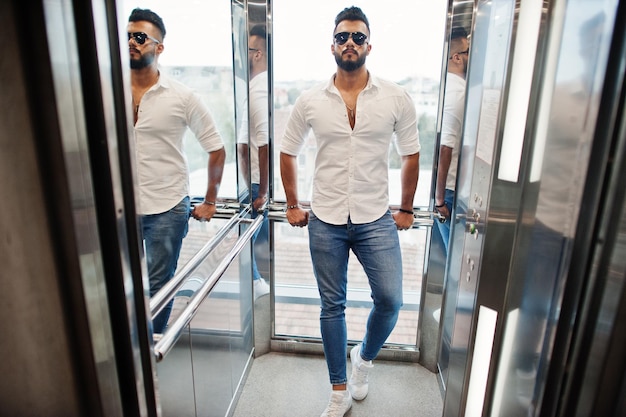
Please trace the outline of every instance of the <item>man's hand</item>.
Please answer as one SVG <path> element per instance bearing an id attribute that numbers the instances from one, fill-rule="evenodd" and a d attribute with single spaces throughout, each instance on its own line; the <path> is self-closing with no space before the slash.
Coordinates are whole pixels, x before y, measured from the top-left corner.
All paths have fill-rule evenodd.
<path id="1" fill-rule="evenodd" d="M 450 211 L 449 211 L 447 206 L 444 204 L 443 206 L 439 207 L 435 207 L 435 210 L 440 214 L 446 218 L 447 220 L 450 219 Z"/>
<path id="2" fill-rule="evenodd" d="M 196 206 L 195 206 L 191 213 L 192 217 L 197 220 L 202 221 L 210 221 L 210 220 L 216 212 L 217 208 L 215 204 L 208 204 L 204 202 Z"/>
<path id="3" fill-rule="evenodd" d="M 257 211 L 265 205 L 267 201 L 267 197 L 264 195 L 262 196 L 260 195 L 254 200 L 252 205 L 254 210 Z"/>
<path id="4" fill-rule="evenodd" d="M 298 207 L 295 208 L 287 209 L 286 214 L 287 219 L 290 224 L 295 227 L 304 227 L 308 225 L 309 213 L 308 211 Z"/>
<path id="5" fill-rule="evenodd" d="M 406 230 L 411 228 L 414 222 L 414 218 L 413 214 L 398 211 L 391 214 L 396 224 L 397 230 Z"/>

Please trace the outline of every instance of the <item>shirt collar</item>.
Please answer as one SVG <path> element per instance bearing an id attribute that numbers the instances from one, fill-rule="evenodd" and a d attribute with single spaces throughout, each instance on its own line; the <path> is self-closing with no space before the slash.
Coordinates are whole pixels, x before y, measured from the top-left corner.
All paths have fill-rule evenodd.
<path id="1" fill-rule="evenodd" d="M 153 87 L 155 90 L 160 88 L 164 88 L 166 89 L 170 88 L 171 84 L 170 78 L 166 76 L 163 72 L 163 71 L 159 70 L 159 77 L 156 83 Z"/>
<path id="2" fill-rule="evenodd" d="M 366 91 L 371 88 L 378 88 L 380 85 L 378 78 L 374 76 L 368 71 L 369 76 L 368 81 L 366 85 L 362 91 Z M 329 92 L 333 92 L 338 94 L 339 92 L 334 83 L 335 78 L 336 74 L 333 74 L 328 81 L 323 87 L 322 85 L 322 90 L 325 90 Z"/>

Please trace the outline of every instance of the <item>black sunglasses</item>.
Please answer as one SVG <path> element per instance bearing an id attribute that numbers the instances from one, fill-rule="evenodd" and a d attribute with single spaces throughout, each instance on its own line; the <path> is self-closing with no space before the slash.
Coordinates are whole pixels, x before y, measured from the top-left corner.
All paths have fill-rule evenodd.
<path id="1" fill-rule="evenodd" d="M 128 36 L 128 40 L 133 39 L 139 45 L 143 45 L 146 41 L 148 38 L 156 43 L 161 43 L 158 40 L 150 36 L 143 32 L 138 32 L 130 33 L 129 31 Z"/>
<path id="2" fill-rule="evenodd" d="M 352 37 L 352 39 L 355 44 L 360 46 L 364 44 L 367 38 L 366 34 L 359 32 L 340 32 L 334 35 L 335 42 L 339 45 L 343 45 L 347 42 L 350 37 Z"/>
<path id="3" fill-rule="evenodd" d="M 464 51 L 459 52 L 455 53 L 459 55 L 465 54 L 469 54 L 469 47 L 468 49 Z M 448 59 L 452 59 L 454 57 L 452 56 Z M 454 53 L 453 55 L 455 55 Z"/>

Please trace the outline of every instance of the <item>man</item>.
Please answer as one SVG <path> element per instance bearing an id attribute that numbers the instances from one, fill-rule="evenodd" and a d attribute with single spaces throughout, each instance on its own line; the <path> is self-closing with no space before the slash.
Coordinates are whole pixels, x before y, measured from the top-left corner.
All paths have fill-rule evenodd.
<path id="1" fill-rule="evenodd" d="M 413 200 L 418 180 L 420 147 L 415 107 L 407 92 L 397 85 L 374 76 L 366 70 L 365 61 L 371 50 L 368 19 L 359 7 L 349 7 L 339 13 L 335 19 L 334 40 L 331 49 L 337 64 L 336 72 L 329 81 L 302 94 L 294 105 L 281 146 L 280 163 L 287 204 L 286 217 L 292 226 L 308 226 L 310 251 L 321 300 L 320 326 L 332 390 L 329 403 L 321 417 L 342 416 L 351 408 L 352 399 L 361 400 L 368 394 L 368 374 L 376 357 L 395 325 L 402 302 L 402 270 L 398 231 L 411 228 L 413 223 Z M 345 316 L 348 258 L 350 249 L 354 252 L 368 276 L 373 304 L 362 343 L 350 350 L 352 372 L 349 382 L 346 377 L 347 335 Z M 313 131 L 317 144 L 311 211 L 306 211 L 298 206 L 297 174 L 297 156 L 303 147 L 309 130 Z M 402 157 L 402 194 L 400 210 L 392 214 L 389 210 L 388 191 L 388 150 L 395 132 L 396 148 Z"/>
<path id="2" fill-rule="evenodd" d="M 435 197 L 435 209 L 447 220 L 443 223 L 437 222 L 447 253 L 448 254 L 451 216 L 455 192 L 456 177 L 465 106 L 466 77 L 469 49 L 469 45 L 465 29 L 461 27 L 456 27 L 452 29 L 449 49 L 450 53 L 445 91 L 443 116 Z"/>
<path id="3" fill-rule="evenodd" d="M 267 35 L 264 25 L 256 25 L 250 28 L 248 46 L 249 72 L 249 99 L 248 103 L 249 117 L 244 119 L 238 137 L 238 151 L 241 171 L 247 180 L 250 174 L 251 184 L 249 188 L 253 209 L 253 218 L 257 215 L 259 209 L 263 208 L 267 201 L 269 174 L 268 136 L 268 87 L 267 64 Z M 254 252 L 252 258 L 254 299 L 256 299 L 268 293 L 270 288 L 259 272 Z M 260 227 L 253 237 L 255 242 L 261 229 Z M 262 227 L 267 227 L 267 219 Z"/>
<path id="4" fill-rule="evenodd" d="M 184 85 L 161 74 L 158 68 L 158 59 L 164 49 L 163 41 L 166 31 L 162 19 L 149 9 L 136 9 L 132 10 L 127 27 L 131 69 L 131 83 L 134 117 L 134 133 L 139 197 L 138 212 L 141 217 L 142 231 L 146 253 L 151 297 L 174 276 L 183 239 L 187 232 L 190 207 L 188 169 L 183 147 L 183 137 L 188 127 L 193 132 L 204 150 L 209 153 L 208 172 L 208 186 L 203 203 L 195 207 L 191 214 L 196 220 L 209 221 L 216 211 L 215 203 L 223 171 L 225 156 L 224 146 L 210 113 L 200 96 Z M 152 324 L 154 333 L 163 333 L 171 311 L 171 301 L 156 318 Z"/>

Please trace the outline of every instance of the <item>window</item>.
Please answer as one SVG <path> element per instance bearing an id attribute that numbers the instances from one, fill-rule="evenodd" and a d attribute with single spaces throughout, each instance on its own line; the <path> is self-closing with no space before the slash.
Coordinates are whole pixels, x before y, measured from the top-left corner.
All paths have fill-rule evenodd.
<path id="1" fill-rule="evenodd" d="M 368 17 L 370 25 L 372 50 L 367 60 L 367 68 L 374 74 L 402 85 L 413 98 L 418 115 L 421 145 L 420 176 L 414 204 L 418 207 L 427 207 L 430 200 L 433 158 L 435 145 L 441 69 L 447 6 L 446 1 L 386 2 L 365 0 L 358 4 Z M 273 58 L 274 135 L 273 148 L 275 165 L 279 162 L 280 142 L 292 107 L 301 92 L 320 82 L 326 82 L 335 71 L 336 65 L 330 51 L 335 16 L 344 8 L 331 0 L 322 0 L 306 11 L 306 29 L 303 33 L 301 4 L 288 0 L 273 0 Z M 292 337 L 319 338 L 319 298 L 308 250 L 307 230 L 293 228 L 286 223 L 274 222 L 274 239 L 275 333 L 277 337 Z M 404 304 L 397 326 L 388 340 L 390 344 L 415 345 L 417 341 L 417 325 L 425 255 L 429 234 L 429 229 L 417 228 L 400 234 L 404 269 Z M 352 253 L 348 269 L 348 307 L 346 313 L 349 340 L 361 339 L 371 302 L 366 276 Z M 300 201 L 309 201 L 315 144 L 311 142 L 298 157 Z M 400 204 L 400 160 L 392 145 L 389 170 L 390 184 L 390 204 Z M 285 201 L 279 169 L 274 166 L 274 201 Z"/>

